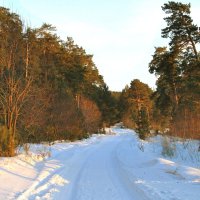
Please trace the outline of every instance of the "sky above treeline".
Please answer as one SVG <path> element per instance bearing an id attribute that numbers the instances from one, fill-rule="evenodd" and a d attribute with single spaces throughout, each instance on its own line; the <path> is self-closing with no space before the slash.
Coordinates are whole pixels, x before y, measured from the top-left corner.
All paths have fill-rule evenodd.
<path id="1" fill-rule="evenodd" d="M 93 60 L 110 89 L 114 91 L 120 91 L 135 78 L 139 79 L 143 82 L 148 84 L 151 88 L 155 88 L 156 77 L 148 72 L 148 65 L 151 60 L 155 49 L 154 47 L 167 45 L 167 40 L 161 38 L 161 31 L 166 25 L 163 19 L 164 15 L 161 6 L 169 1 L 163 0 L 0 0 L 0 6 L 7 7 L 19 14 L 27 25 L 33 27 L 40 27 L 44 22 L 51 24 L 57 28 L 57 33 L 64 41 L 68 37 L 72 37 L 77 44 L 85 49 L 88 54 L 94 54 Z M 200 0 L 192 0 L 188 1 L 182 0 L 181 3 L 191 3 L 191 15 L 196 25 L 200 26 Z"/>

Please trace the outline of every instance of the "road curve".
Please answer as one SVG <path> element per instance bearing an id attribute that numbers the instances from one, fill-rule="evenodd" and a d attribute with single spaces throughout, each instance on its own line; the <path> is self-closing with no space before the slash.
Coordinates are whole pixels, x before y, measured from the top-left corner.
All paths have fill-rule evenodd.
<path id="1" fill-rule="evenodd" d="M 46 161 L 41 166 L 37 166 L 39 173 L 37 178 L 29 188 L 16 197 L 17 200 L 36 200 L 41 199 L 66 200 L 149 200 L 142 191 L 138 189 L 136 184 L 134 183 L 133 176 L 129 174 L 129 173 L 121 158 L 118 157 L 118 153 L 123 146 L 131 145 L 131 139 L 130 135 L 123 134 L 125 135 L 115 135 L 98 137 L 94 142 L 88 143 L 80 142 L 80 144 L 75 145 L 71 148 L 62 149 Z M 129 151 L 131 159 L 135 159 Z"/>
<path id="2" fill-rule="evenodd" d="M 63 189 L 61 193 L 57 193 L 57 199 L 82 200 L 146 200 L 148 199 L 143 192 L 138 189 L 134 183 L 130 178 L 128 172 L 123 168 L 123 164 L 119 161 L 117 152 L 118 152 L 121 145 L 130 145 L 130 137 L 125 136 L 113 136 L 102 138 L 98 143 L 88 146 L 81 151 L 77 152 L 76 156 L 72 159 L 70 164 L 71 168 L 68 173 L 68 179 L 71 184 L 67 185 L 66 190 Z M 69 174 L 77 174 L 71 178 Z M 66 173 L 62 175 L 66 178 Z M 67 173 L 66 170 L 62 172 Z M 73 172 L 76 170 L 76 173 Z"/>

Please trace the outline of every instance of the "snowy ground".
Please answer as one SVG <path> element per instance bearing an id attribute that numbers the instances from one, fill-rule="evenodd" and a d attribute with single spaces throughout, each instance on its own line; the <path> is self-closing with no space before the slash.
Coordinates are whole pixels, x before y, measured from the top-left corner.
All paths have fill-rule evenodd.
<path id="1" fill-rule="evenodd" d="M 172 141 L 170 147 L 167 152 L 163 151 L 161 143 L 166 144 L 167 141 L 158 136 L 153 138 L 146 142 L 139 141 L 134 131 L 114 127 L 107 132 L 116 134 L 100 135 L 93 136 L 89 139 L 82 141 L 70 143 L 56 143 L 50 147 L 42 145 L 31 145 L 29 154 L 21 153 L 16 158 L 0 158 L 0 199 L 37 200 L 41 199 L 74 200 L 196 200 L 200 199 L 200 153 L 197 151 L 199 143 L 187 141 L 182 142 Z M 165 154 L 172 155 L 171 159 Z"/>

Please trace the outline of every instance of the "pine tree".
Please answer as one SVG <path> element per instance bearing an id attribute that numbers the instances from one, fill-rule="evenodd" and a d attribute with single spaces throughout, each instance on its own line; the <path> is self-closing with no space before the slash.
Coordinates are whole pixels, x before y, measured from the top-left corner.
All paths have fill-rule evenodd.
<path id="1" fill-rule="evenodd" d="M 199 109 L 200 87 L 199 88 L 200 79 L 199 68 L 200 70 L 199 55 L 196 46 L 200 41 L 200 36 L 197 25 L 193 25 L 193 21 L 190 15 L 190 4 L 185 4 L 171 1 L 161 6 L 166 15 L 164 19 L 167 24 L 166 28 L 162 29 L 162 38 L 169 38 L 169 47 L 160 47 L 156 48 L 153 58 L 149 65 L 149 71 L 156 74 L 158 78 L 157 83 L 157 89 L 154 96 L 155 98 L 156 105 L 160 110 L 162 116 L 165 116 L 166 126 L 171 127 L 172 134 L 177 135 L 182 135 L 186 136 L 186 132 L 190 133 L 195 132 L 193 135 L 198 134 L 199 127 L 195 122 L 191 129 L 188 121 L 198 120 L 199 118 L 197 113 Z M 187 118 L 185 113 L 189 114 L 191 119 Z"/>
<path id="2" fill-rule="evenodd" d="M 121 95 L 120 106 L 122 106 L 123 107 L 121 115 L 122 119 L 125 125 L 135 129 L 138 133 L 141 139 L 145 139 L 149 133 L 150 131 L 151 122 L 152 118 L 152 102 L 151 98 L 152 92 L 148 85 L 143 83 L 137 79 L 136 79 L 131 82 L 130 87 L 126 87 L 123 91 Z"/>

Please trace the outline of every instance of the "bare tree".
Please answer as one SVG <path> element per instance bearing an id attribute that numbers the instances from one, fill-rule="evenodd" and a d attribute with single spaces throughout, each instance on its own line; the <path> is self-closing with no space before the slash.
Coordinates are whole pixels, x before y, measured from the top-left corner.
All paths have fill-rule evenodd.
<path id="1" fill-rule="evenodd" d="M 1 84 L 0 89 L 0 103 L 2 108 L 2 112 L 1 115 L 3 115 L 4 123 L 5 126 L 7 130 L 8 137 L 7 146 L 8 144 L 7 151 L 7 156 L 11 156 L 15 155 L 15 147 L 16 127 L 18 118 L 20 114 L 20 112 L 23 106 L 26 101 L 26 98 L 30 90 L 31 80 L 31 79 L 25 81 L 21 78 L 17 78 L 14 68 L 10 69 L 12 70 L 4 70 L 2 74 L 2 77 L 0 81 Z"/>

